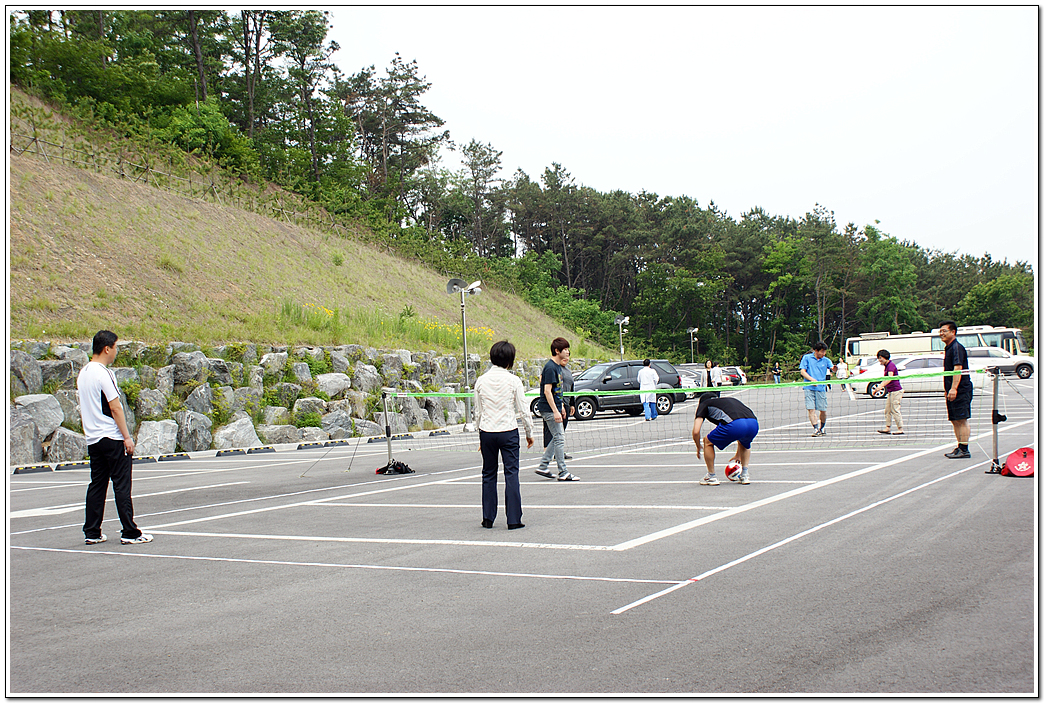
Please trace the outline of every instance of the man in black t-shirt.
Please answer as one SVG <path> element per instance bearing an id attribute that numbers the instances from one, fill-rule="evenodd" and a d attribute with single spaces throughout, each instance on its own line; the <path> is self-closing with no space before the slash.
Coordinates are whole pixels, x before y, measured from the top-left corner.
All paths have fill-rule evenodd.
<path id="1" fill-rule="evenodd" d="M 704 421 L 709 420 L 717 425 L 702 441 L 702 447 L 705 452 L 705 461 L 708 473 L 700 482 L 701 485 L 719 485 L 714 469 L 715 447 L 721 451 L 735 440 L 737 446 L 735 455 L 729 460 L 726 469 L 726 478 L 745 485 L 750 483 L 748 472 L 751 442 L 757 434 L 759 429 L 757 420 L 753 412 L 744 404 L 733 397 L 720 397 L 712 392 L 702 393 L 695 415 L 692 436 L 697 448 L 697 458 L 701 456 L 701 429 Z"/>
<path id="2" fill-rule="evenodd" d="M 556 478 L 548 467 L 553 456 L 558 468 L 557 481 L 573 481 L 580 480 L 568 471 L 565 463 L 564 432 L 564 418 L 568 410 L 562 399 L 563 383 L 563 368 L 570 356 L 569 342 L 560 336 L 551 342 L 551 358 L 545 365 L 541 375 L 540 386 L 540 394 L 538 398 L 537 409 L 552 434 L 551 442 L 547 445 L 536 473 L 547 478 Z"/>
<path id="3" fill-rule="evenodd" d="M 955 459 L 971 458 L 968 446 L 970 435 L 970 426 L 968 420 L 971 415 L 971 405 L 973 394 L 973 385 L 970 377 L 962 374 L 943 377 L 948 419 L 951 421 L 958 444 L 956 448 L 944 456 Z M 939 335 L 945 345 L 944 364 L 944 371 L 960 371 L 967 370 L 969 366 L 967 352 L 961 343 L 956 340 L 957 327 L 954 322 L 947 320 L 940 325 Z"/>

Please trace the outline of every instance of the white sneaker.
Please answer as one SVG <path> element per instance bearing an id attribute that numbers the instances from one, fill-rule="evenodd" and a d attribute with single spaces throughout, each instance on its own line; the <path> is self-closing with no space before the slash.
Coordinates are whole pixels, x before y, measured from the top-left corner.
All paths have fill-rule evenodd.
<path id="1" fill-rule="evenodd" d="M 121 544 L 127 545 L 132 544 L 141 544 L 150 542 L 154 539 L 152 535 L 143 533 L 139 537 L 135 538 L 127 538 L 121 537 Z"/>
<path id="2" fill-rule="evenodd" d="M 713 485 L 711 486 L 721 485 L 715 474 L 708 473 L 699 483 L 702 485 Z"/>
<path id="3" fill-rule="evenodd" d="M 106 542 L 108 537 L 104 534 L 101 534 L 100 538 L 85 538 L 85 545 L 91 545 Z"/>
<path id="4" fill-rule="evenodd" d="M 742 485 L 746 485 L 750 484 L 750 480 L 748 474 L 744 472 L 740 474 L 738 481 Z"/>

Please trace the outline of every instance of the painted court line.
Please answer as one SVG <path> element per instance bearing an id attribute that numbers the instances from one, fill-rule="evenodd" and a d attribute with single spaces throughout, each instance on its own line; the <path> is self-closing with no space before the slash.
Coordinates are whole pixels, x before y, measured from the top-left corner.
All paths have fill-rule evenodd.
<path id="1" fill-rule="evenodd" d="M 691 584 L 723 571 L 830 526 L 937 483 L 990 463 L 990 460 L 955 471 L 904 491 L 813 527 L 755 551 L 744 556 L 663 590 L 640 599 L 610 612 L 614 615 L 620 614 Z"/>
<path id="2" fill-rule="evenodd" d="M 78 554 L 101 555 L 136 558 L 163 559 L 285 566 L 319 567 L 345 569 L 398 571 L 509 577 L 554 580 L 592 581 L 616 583 L 635 583 L 666 584 L 677 583 L 673 580 L 642 579 L 611 577 L 596 577 L 555 574 L 542 574 L 519 572 L 504 572 L 442 568 L 395 566 L 364 564 L 345 564 L 318 562 L 302 562 L 195 556 L 88 550 L 84 549 L 68 549 L 12 546 L 11 549 Z"/>
<path id="3" fill-rule="evenodd" d="M 11 512 L 9 516 L 13 518 L 49 516 L 84 510 L 84 501 L 58 506 L 29 509 Z M 246 484 L 250 481 L 238 481 L 227 483 L 192 487 L 142 494 L 134 497 L 139 498 L 210 489 L 214 488 Z M 115 503 L 114 496 L 109 496 L 106 503 Z"/>
<path id="4" fill-rule="evenodd" d="M 929 448 L 904 456 L 814 483 L 718 513 L 615 545 L 614 550 L 623 551 L 687 531 L 703 525 L 754 509 L 860 476 L 952 447 L 952 443 Z M 988 435 L 992 436 L 992 432 L 972 437 L 971 441 L 979 440 Z M 1028 421 L 1010 426 L 1004 429 L 1011 430 L 1028 423 Z"/>
<path id="5" fill-rule="evenodd" d="M 600 505 L 570 504 L 558 505 L 534 505 L 526 503 L 525 509 L 577 510 L 644 510 L 663 511 L 686 510 L 726 510 L 729 506 L 673 505 Z M 380 508 L 473 509 L 478 507 L 475 503 L 467 504 L 443 504 L 383 503 L 326 502 L 315 505 L 341 507 L 369 507 Z"/>
<path id="6" fill-rule="evenodd" d="M 436 539 L 340 537 L 297 535 L 276 535 L 229 533 L 216 533 L 158 530 L 150 528 L 150 533 L 158 535 L 197 537 L 209 537 L 227 539 L 321 542 L 350 543 L 409 544 L 491 547 L 502 547 L 594 551 L 610 551 L 612 547 L 600 545 L 589 545 L 490 541 L 470 540 Z"/>

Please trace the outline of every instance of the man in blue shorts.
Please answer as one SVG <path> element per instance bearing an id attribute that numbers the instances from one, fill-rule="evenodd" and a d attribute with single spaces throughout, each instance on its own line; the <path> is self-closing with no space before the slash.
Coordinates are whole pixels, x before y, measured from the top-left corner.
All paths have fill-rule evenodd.
<path id="1" fill-rule="evenodd" d="M 825 356 L 827 349 L 825 342 L 819 341 L 813 345 L 813 351 L 804 355 L 801 360 L 799 368 L 801 376 L 808 381 L 815 382 L 825 381 L 829 372 L 836 371 L 836 367 L 830 359 Z M 808 412 L 808 416 L 814 431 L 812 437 L 825 436 L 825 425 L 827 414 L 827 385 L 813 385 L 804 388 L 805 406 Z M 817 421 L 816 415 L 817 411 L 819 416 Z"/>
<path id="2" fill-rule="evenodd" d="M 756 417 L 746 405 L 733 397 L 719 397 L 705 392 L 701 397 L 695 416 L 692 434 L 696 447 L 697 457 L 701 457 L 701 429 L 705 420 L 709 420 L 717 425 L 702 441 L 708 474 L 700 481 L 700 485 L 720 485 L 714 470 L 715 448 L 722 450 L 732 443 L 736 441 L 736 451 L 729 463 L 738 463 L 742 467 L 741 471 L 733 472 L 727 468 L 726 477 L 730 480 L 736 480 L 745 485 L 750 483 L 748 472 L 751 442 L 757 434 L 759 429 Z"/>

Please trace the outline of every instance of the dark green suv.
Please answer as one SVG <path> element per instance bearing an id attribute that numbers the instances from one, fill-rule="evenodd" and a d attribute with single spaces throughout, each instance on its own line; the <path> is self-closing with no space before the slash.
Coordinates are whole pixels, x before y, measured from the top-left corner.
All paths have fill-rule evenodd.
<path id="1" fill-rule="evenodd" d="M 634 390 L 636 394 L 604 395 L 577 395 L 572 398 L 576 419 L 589 421 L 599 410 L 612 410 L 636 416 L 642 414 L 643 409 L 638 392 L 639 384 L 637 375 L 643 366 L 643 359 L 598 364 L 588 369 L 574 379 L 574 392 L 579 393 L 586 391 L 615 391 Z M 682 383 L 678 370 L 667 360 L 652 360 L 651 365 L 659 377 L 658 389 L 682 388 Z M 672 411 L 675 402 L 683 402 L 686 396 L 681 393 L 657 393 L 656 400 L 658 414 L 667 415 Z"/>

